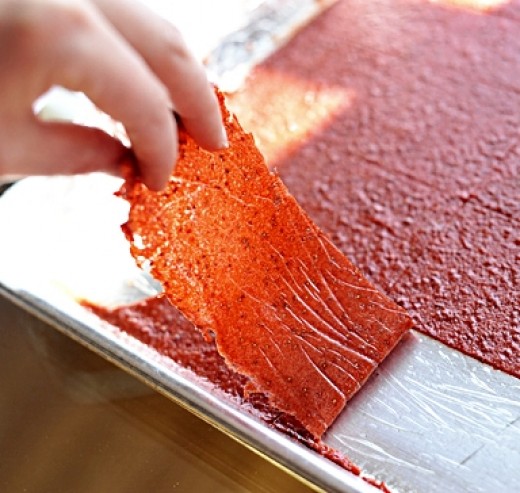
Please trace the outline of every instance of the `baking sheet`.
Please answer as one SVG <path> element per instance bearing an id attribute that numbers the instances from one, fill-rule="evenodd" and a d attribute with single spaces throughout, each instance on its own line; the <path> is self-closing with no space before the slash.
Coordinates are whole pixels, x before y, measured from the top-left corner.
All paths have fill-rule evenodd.
<path id="1" fill-rule="evenodd" d="M 255 419 L 223 394 L 213 392 L 204 381 L 117 329 L 102 322 L 75 302 L 79 297 L 103 304 L 119 304 L 153 294 L 159 287 L 135 267 L 118 225 L 125 221 L 128 205 L 112 195 L 121 183 L 116 178 L 95 174 L 83 177 L 31 178 L 22 181 L 0 197 L 0 293 L 99 353 L 310 484 L 326 491 L 364 492 L 375 491 L 370 485 Z M 520 491 L 520 381 L 450 349 L 413 331 L 381 366 L 324 437 L 325 442 L 343 452 L 368 473 L 400 492 L 490 491 L 501 492 Z M 198 0 L 178 11 L 171 2 L 151 2 L 161 14 L 183 26 L 189 41 L 205 40 L 195 48 L 201 58 L 205 57 L 215 80 L 228 89 L 236 87 L 252 65 L 273 51 L 293 30 L 332 2 L 308 0 L 291 1 L 228 0 L 214 12 L 216 2 Z M 78 120 L 106 128 L 110 121 L 99 121 L 99 113 L 80 96 L 57 94 L 49 115 Z M 235 16 L 226 15 L 226 8 L 235 11 Z M 203 29 L 207 37 L 196 36 Z"/>
<path id="2" fill-rule="evenodd" d="M 0 262 L 0 291 L 10 299 L 144 380 L 157 389 L 309 483 L 326 491 L 365 492 L 373 489 L 363 481 L 255 419 L 226 396 L 212 391 L 204 381 L 117 329 L 102 322 L 74 301 L 80 297 L 107 304 L 126 302 L 154 293 L 158 287 L 134 266 L 119 226 L 127 214 L 127 203 L 113 196 L 120 183 L 118 179 L 99 174 L 80 177 L 29 178 L 17 183 L 0 198 L 0 228 L 2 239 Z M 520 491 L 520 381 L 448 348 L 429 338 L 412 331 L 377 371 L 360 393 L 353 399 L 324 437 L 324 442 L 343 452 L 370 475 L 382 479 L 398 491 L 443 491 L 501 492 Z"/>
<path id="3" fill-rule="evenodd" d="M 307 482 L 329 491 L 367 492 L 373 489 L 361 480 L 281 434 L 272 430 L 242 409 L 225 394 L 213 390 L 205 381 L 133 338 L 101 321 L 75 301 L 84 298 L 110 304 L 130 301 L 152 294 L 156 286 L 133 265 L 119 226 L 126 212 L 126 204 L 112 195 L 119 185 L 119 179 L 98 174 L 80 177 L 30 178 L 18 183 L 0 198 L 0 229 L 3 233 L 0 261 L 0 292 L 11 300 L 140 378 L 156 389 Z"/>

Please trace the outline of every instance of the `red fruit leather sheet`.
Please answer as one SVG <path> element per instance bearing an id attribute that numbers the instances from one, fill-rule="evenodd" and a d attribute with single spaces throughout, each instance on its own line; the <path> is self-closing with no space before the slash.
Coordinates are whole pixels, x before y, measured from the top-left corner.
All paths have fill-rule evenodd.
<path id="1" fill-rule="evenodd" d="M 307 431 L 295 418 L 270 405 L 266 395 L 262 393 L 251 393 L 246 395 L 245 388 L 249 379 L 230 369 L 218 352 L 214 340 L 205 340 L 202 334 L 161 294 L 129 305 L 108 308 L 84 301 L 82 303 L 102 319 L 117 327 L 191 371 L 223 392 L 235 402 L 268 425 L 282 432 L 313 450 L 386 493 L 391 492 L 384 483 L 364 475 L 360 468 L 354 464 L 340 452 L 330 447 Z"/>
<path id="2" fill-rule="evenodd" d="M 119 193 L 131 204 L 129 219 L 123 228 L 131 244 L 131 252 L 141 266 L 148 266 L 153 276 L 162 283 L 167 298 L 209 338 L 213 333 L 218 350 L 232 368 L 250 378 L 247 390 L 265 392 L 274 406 L 294 416 L 316 437 L 320 437 L 377 366 L 388 354 L 412 323 L 405 311 L 375 289 L 311 221 L 295 201 L 277 175 L 269 171 L 251 136 L 244 132 L 235 118 L 224 107 L 223 97 L 219 94 L 230 143 L 229 148 L 215 153 L 202 151 L 184 131 L 180 132 L 180 157 L 166 190 L 153 193 L 138 181 L 127 181 Z"/>
<path id="3" fill-rule="evenodd" d="M 520 4 L 518 0 L 473 1 L 453 0 L 340 0 L 255 69 L 245 86 L 229 100 L 245 129 L 252 131 L 269 164 L 277 167 L 285 184 L 311 218 L 362 271 L 413 316 L 417 329 L 445 344 L 520 378 Z"/>

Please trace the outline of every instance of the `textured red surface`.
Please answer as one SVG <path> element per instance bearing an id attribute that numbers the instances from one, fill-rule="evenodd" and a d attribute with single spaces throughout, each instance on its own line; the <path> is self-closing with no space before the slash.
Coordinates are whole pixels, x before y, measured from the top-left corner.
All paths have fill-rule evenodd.
<path id="1" fill-rule="evenodd" d="M 253 133 L 290 190 L 312 218 L 371 280 L 412 313 L 420 330 L 453 347 L 518 377 L 520 372 L 520 2 L 506 2 L 486 10 L 478 8 L 487 2 L 434 2 L 407 0 L 341 0 L 257 69 L 243 91 L 232 98 L 232 106 L 245 128 Z M 336 111 L 331 103 L 328 121 L 316 110 L 319 101 L 338 101 Z M 305 135 L 293 136 L 303 128 Z"/>
<path id="2" fill-rule="evenodd" d="M 239 405 L 274 428 L 299 441 L 354 474 L 363 476 L 361 470 L 341 453 L 333 449 L 314 437 L 293 417 L 271 406 L 266 395 L 261 393 L 247 393 L 246 388 L 248 378 L 230 369 L 218 352 L 214 341 L 205 339 L 202 334 L 175 309 L 164 296 L 160 296 L 133 304 L 110 309 L 88 303 L 83 304 L 101 318 L 122 330 L 171 359 L 183 367 L 191 370 L 197 375 L 224 392 Z M 390 491 L 384 483 L 370 478 L 363 479 L 386 493 Z"/>
<path id="3" fill-rule="evenodd" d="M 140 264 L 149 263 L 152 275 L 161 282 L 166 296 L 186 317 L 207 334 L 214 334 L 218 349 L 232 368 L 250 377 L 247 390 L 265 392 L 278 408 L 293 415 L 315 436 L 320 437 L 377 366 L 388 354 L 412 323 L 405 311 L 375 289 L 311 222 L 275 174 L 269 172 L 250 135 L 245 134 L 236 120 L 227 114 L 221 99 L 230 145 L 228 149 L 213 154 L 202 150 L 181 130 L 179 160 L 166 190 L 153 193 L 140 183 L 125 183 L 121 193 L 131 204 L 129 219 L 124 229 L 131 243 L 131 252 Z"/>

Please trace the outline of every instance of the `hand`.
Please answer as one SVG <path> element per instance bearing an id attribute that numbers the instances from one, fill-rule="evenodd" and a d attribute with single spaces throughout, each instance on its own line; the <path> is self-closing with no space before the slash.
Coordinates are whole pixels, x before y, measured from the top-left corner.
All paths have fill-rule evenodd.
<path id="1" fill-rule="evenodd" d="M 99 130 L 66 123 L 43 122 L 34 117 L 32 102 L 54 85 L 60 85 L 68 89 L 83 92 L 102 110 L 123 123 L 129 136 L 142 179 L 151 189 L 160 190 L 166 183 L 177 157 L 177 131 L 172 109 L 180 116 L 188 132 L 206 149 L 215 150 L 227 145 L 217 101 L 202 67 L 193 57 L 176 29 L 137 1 L 127 0 L 0 0 L 0 176 L 24 176 L 32 174 L 70 174 L 101 170 L 117 174 L 120 162 L 128 151 L 121 143 Z"/>

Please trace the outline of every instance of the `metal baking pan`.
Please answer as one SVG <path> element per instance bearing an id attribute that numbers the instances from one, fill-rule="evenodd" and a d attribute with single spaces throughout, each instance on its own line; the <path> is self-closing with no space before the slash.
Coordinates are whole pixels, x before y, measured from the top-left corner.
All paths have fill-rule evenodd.
<path id="1" fill-rule="evenodd" d="M 84 298 L 103 304 L 123 303 L 153 294 L 158 287 L 135 267 L 119 227 L 126 217 L 126 204 L 112 195 L 120 183 L 118 179 L 100 174 L 80 177 L 31 178 L 20 181 L 0 197 L 0 294 L 87 346 L 318 490 L 352 492 L 378 491 L 364 481 L 259 421 L 223 394 L 212 390 L 205 381 L 117 329 L 101 321 L 75 301 Z M 324 437 L 325 443 L 344 453 L 368 475 L 384 481 L 391 489 L 402 492 L 520 492 L 520 380 L 463 355 L 423 335 L 412 331 L 375 373 L 342 413 Z M 231 31 L 216 33 L 207 58 L 209 67 L 219 82 L 233 87 L 253 64 L 274 49 L 283 38 L 329 3 L 308 0 L 297 2 L 242 2 L 245 22 Z"/>
<path id="2" fill-rule="evenodd" d="M 17 183 L 0 198 L 0 229 L 2 236 L 0 263 L 0 292 L 14 302 L 138 377 L 159 391 L 316 488 L 328 491 L 365 492 L 374 490 L 367 483 L 317 454 L 259 421 L 223 394 L 213 391 L 205 381 L 119 330 L 103 322 L 76 302 L 79 297 L 106 304 L 122 303 L 151 295 L 157 287 L 134 266 L 119 226 L 126 214 L 126 204 L 111 194 L 119 187 L 119 179 L 98 174 L 80 177 L 29 178 Z M 343 452 L 369 475 L 384 481 L 398 491 L 443 491 L 501 492 L 520 491 L 520 381 L 444 346 L 427 337 L 413 331 L 380 367 L 324 436 L 325 443 Z"/>

